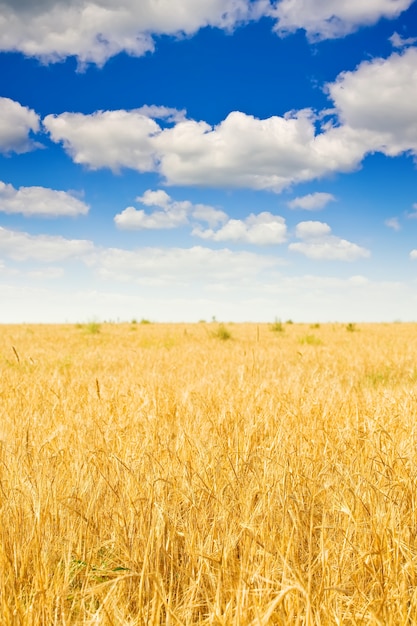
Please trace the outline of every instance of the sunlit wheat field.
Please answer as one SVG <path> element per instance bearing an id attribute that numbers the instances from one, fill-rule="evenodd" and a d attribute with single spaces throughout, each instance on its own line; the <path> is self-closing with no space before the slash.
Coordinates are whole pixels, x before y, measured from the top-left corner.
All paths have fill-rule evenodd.
<path id="1" fill-rule="evenodd" d="M 246 324 L 135 324 L 23 325 L 0 326 L 0 622 L 1 626 L 102 625 L 111 626 L 166 625 L 398 625 L 417 624 L 417 324 L 356 325 Z"/>

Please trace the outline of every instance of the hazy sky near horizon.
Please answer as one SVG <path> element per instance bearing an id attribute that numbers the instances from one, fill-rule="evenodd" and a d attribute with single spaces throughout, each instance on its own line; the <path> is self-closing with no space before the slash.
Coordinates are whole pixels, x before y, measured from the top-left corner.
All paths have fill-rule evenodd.
<path id="1" fill-rule="evenodd" d="M 0 322 L 53 322 L 145 318 L 160 321 L 232 320 L 237 321 L 272 321 L 277 318 L 299 321 L 373 321 L 414 320 L 417 316 L 417 4 L 414 0 L 196 0 L 0 0 Z"/>

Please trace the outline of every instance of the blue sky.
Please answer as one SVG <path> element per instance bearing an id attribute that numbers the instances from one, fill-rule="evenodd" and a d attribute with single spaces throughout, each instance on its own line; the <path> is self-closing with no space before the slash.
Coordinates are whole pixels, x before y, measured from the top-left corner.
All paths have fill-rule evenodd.
<path id="1" fill-rule="evenodd" d="M 199 320 L 272 321 L 277 318 L 299 321 L 373 321 L 416 320 L 417 310 L 417 3 L 412 0 L 253 0 L 57 0 L 0 0 L 0 322 L 64 322 L 150 318 L 156 321 L 195 321 Z"/>

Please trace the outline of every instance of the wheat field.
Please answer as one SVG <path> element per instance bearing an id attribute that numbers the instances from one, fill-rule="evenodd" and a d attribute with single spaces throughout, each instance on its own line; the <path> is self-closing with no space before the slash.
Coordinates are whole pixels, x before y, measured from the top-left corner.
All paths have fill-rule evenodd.
<path id="1" fill-rule="evenodd" d="M 417 324 L 362 325 L 240 324 L 90 324 L 80 325 L 14 325 L 0 327 L 0 622 L 1 626 L 102 625 L 111 626 L 166 625 L 401 625 L 417 623 Z"/>

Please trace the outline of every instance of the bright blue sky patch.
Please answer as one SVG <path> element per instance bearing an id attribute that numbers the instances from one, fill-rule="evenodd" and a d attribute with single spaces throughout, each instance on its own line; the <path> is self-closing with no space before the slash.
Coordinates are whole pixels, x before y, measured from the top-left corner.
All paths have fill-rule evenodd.
<path id="1" fill-rule="evenodd" d="M 117 0 L 0 0 L 0 322 L 45 322 L 145 318 L 161 321 L 234 320 L 272 321 L 275 317 L 297 321 L 371 321 L 414 320 L 417 316 L 417 3 L 412 0 L 325 0 L 317 4 L 304 0 L 141 0 Z"/>

